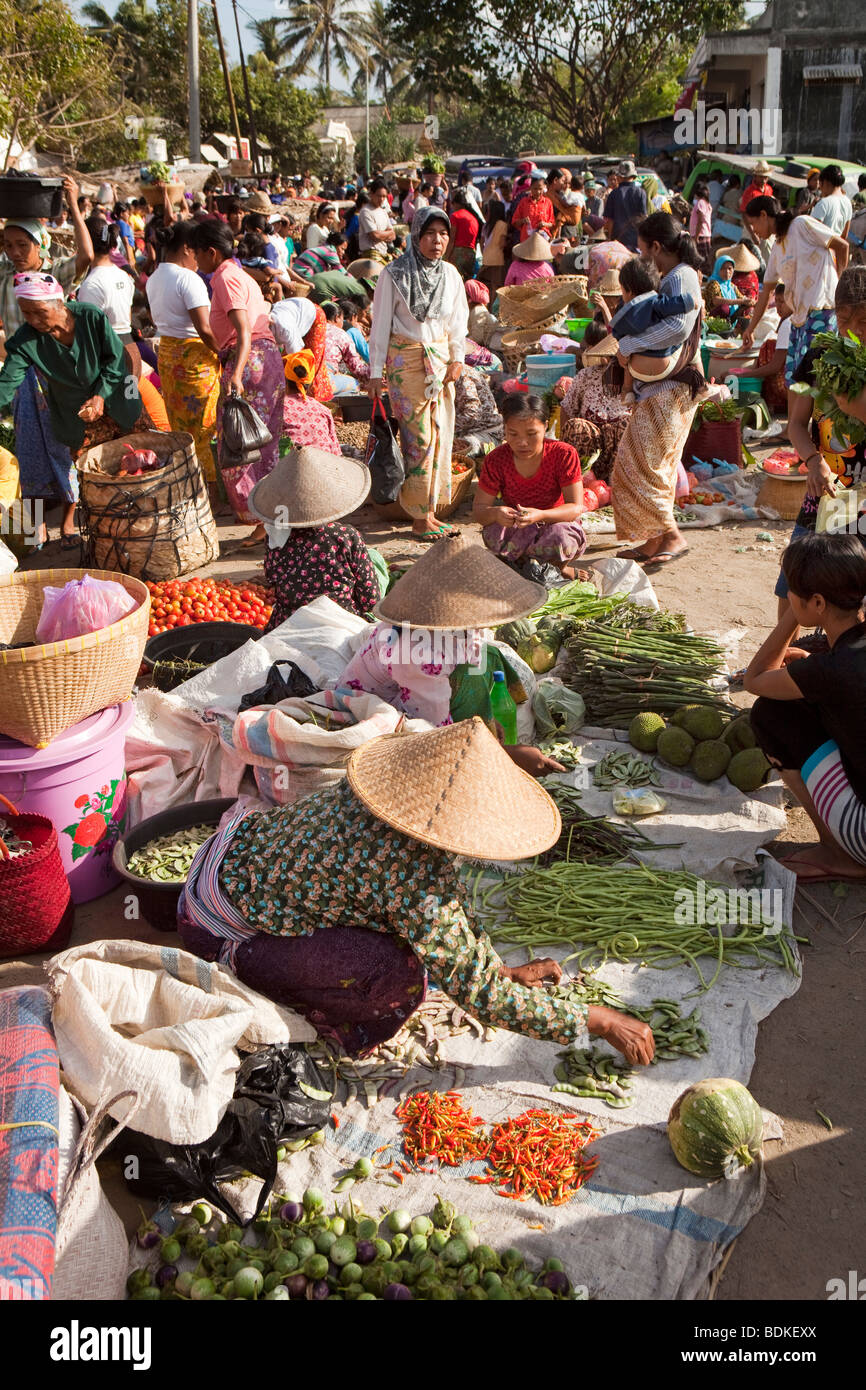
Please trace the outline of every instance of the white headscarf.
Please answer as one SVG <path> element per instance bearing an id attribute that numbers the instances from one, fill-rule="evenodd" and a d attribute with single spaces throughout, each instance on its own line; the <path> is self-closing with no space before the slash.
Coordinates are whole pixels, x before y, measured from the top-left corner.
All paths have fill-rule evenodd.
<path id="1" fill-rule="evenodd" d="M 304 347 L 304 338 L 312 327 L 316 316 L 314 303 L 307 298 L 289 298 L 277 302 L 273 307 L 270 314 L 271 326 L 278 344 L 285 352 L 292 353 L 301 351 Z"/>

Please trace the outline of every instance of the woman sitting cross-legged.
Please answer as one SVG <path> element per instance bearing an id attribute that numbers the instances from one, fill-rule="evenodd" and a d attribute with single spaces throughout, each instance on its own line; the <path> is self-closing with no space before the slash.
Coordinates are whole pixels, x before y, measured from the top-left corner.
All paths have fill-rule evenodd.
<path id="1" fill-rule="evenodd" d="M 521 568 L 526 566 L 531 577 L 536 577 L 532 564 L 552 563 L 566 579 L 576 578 L 573 562 L 586 549 L 586 537 L 579 521 L 583 508 L 580 456 L 571 445 L 546 438 L 547 410 L 540 396 L 517 394 L 506 400 L 501 408 L 506 442 L 486 455 L 473 506 L 473 519 L 482 525 L 485 545 L 503 559 Z"/>
<path id="2" fill-rule="evenodd" d="M 863 619 L 866 590 L 866 550 L 857 534 L 816 533 L 802 536 L 787 547 L 781 560 L 790 604 L 746 671 L 744 688 L 759 697 L 750 714 L 757 742 L 815 825 L 821 842 L 782 861 L 803 881 L 866 880 L 866 729 L 862 713 L 866 684 L 866 623 Z M 830 651 L 810 654 L 790 645 L 800 626 L 824 628 Z"/>

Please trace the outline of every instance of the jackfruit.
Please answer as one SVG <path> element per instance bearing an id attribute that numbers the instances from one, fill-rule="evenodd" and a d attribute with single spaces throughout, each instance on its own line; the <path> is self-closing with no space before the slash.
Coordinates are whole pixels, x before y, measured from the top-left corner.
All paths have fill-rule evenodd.
<path id="1" fill-rule="evenodd" d="M 732 757 L 727 769 L 727 775 L 730 782 L 739 790 L 746 793 L 757 790 L 761 785 L 770 767 L 762 751 L 756 747 L 741 750 Z"/>
<path id="2" fill-rule="evenodd" d="M 675 767 L 685 767 L 688 763 L 695 747 L 695 740 L 682 728 L 666 728 L 659 736 L 656 751 L 663 760 Z"/>
<path id="3" fill-rule="evenodd" d="M 649 712 L 641 712 L 634 717 L 629 727 L 629 740 L 633 747 L 644 752 L 655 752 L 659 737 L 666 727 L 663 719 L 657 713 Z"/>
<path id="4" fill-rule="evenodd" d="M 722 738 L 734 754 L 748 748 L 756 747 L 756 740 L 747 711 L 731 721 L 725 729 Z"/>
<path id="5" fill-rule="evenodd" d="M 683 710 L 683 717 L 677 726 L 683 728 L 695 739 L 699 741 L 720 739 L 724 726 L 724 721 L 719 711 L 711 706 L 694 705 Z"/>
<path id="6" fill-rule="evenodd" d="M 722 776 L 732 758 L 731 750 L 721 738 L 699 742 L 695 748 L 690 765 L 692 771 L 701 781 L 710 782 Z"/>
<path id="7" fill-rule="evenodd" d="M 703 708 L 701 705 L 689 704 L 681 707 L 676 710 L 671 719 L 671 724 L 676 727 L 684 727 L 684 720 L 690 712 Z"/>

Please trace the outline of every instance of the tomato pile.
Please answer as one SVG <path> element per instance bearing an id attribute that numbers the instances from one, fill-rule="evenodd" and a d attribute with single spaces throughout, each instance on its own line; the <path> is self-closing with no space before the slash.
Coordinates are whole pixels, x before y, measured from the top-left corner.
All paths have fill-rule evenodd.
<path id="1" fill-rule="evenodd" d="M 272 591 L 257 583 L 234 584 L 228 581 L 207 577 L 187 580 L 169 580 L 147 584 L 151 598 L 149 637 L 174 628 L 212 621 L 236 622 L 264 629 L 271 615 L 274 597 Z"/>

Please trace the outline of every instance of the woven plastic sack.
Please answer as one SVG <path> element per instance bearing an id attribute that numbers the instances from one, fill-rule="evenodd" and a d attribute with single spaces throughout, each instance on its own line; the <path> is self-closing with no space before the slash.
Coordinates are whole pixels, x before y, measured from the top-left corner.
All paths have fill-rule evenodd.
<path id="1" fill-rule="evenodd" d="M 276 1005 L 242 984 L 228 970 L 179 950 L 139 942 L 103 940 L 55 955 L 46 967 L 54 1000 L 53 1018 L 59 1054 L 67 1088 L 91 1110 L 119 1091 L 136 1091 L 140 1101 L 135 1122 L 136 1129 L 170 1143 L 201 1143 L 214 1132 L 232 1096 L 239 1059 L 236 1047 L 248 1050 L 271 1043 L 312 1041 L 316 1031 L 294 1012 Z M 108 1111 L 117 1119 L 125 1118 L 125 1106 L 109 1102 Z"/>
<path id="2" fill-rule="evenodd" d="M 138 606 L 136 601 L 121 584 L 114 581 L 96 579 L 86 573 L 82 579 L 69 581 L 61 589 L 45 585 L 43 592 L 43 606 L 35 634 L 36 644 L 59 642 L 103 629 L 120 620 Z"/>
<path id="3" fill-rule="evenodd" d="M 99 1156 L 118 1135 L 135 1113 L 137 1102 L 134 1092 L 120 1092 L 96 1108 L 82 1127 L 86 1112 L 60 1087 L 60 1172 L 58 1178 L 59 1201 L 52 1300 L 115 1301 L 124 1299 L 128 1264 L 128 1245 L 124 1225 L 103 1191 L 95 1164 Z M 99 1132 L 108 1114 L 125 1106 L 126 1117 L 100 1138 Z"/>

